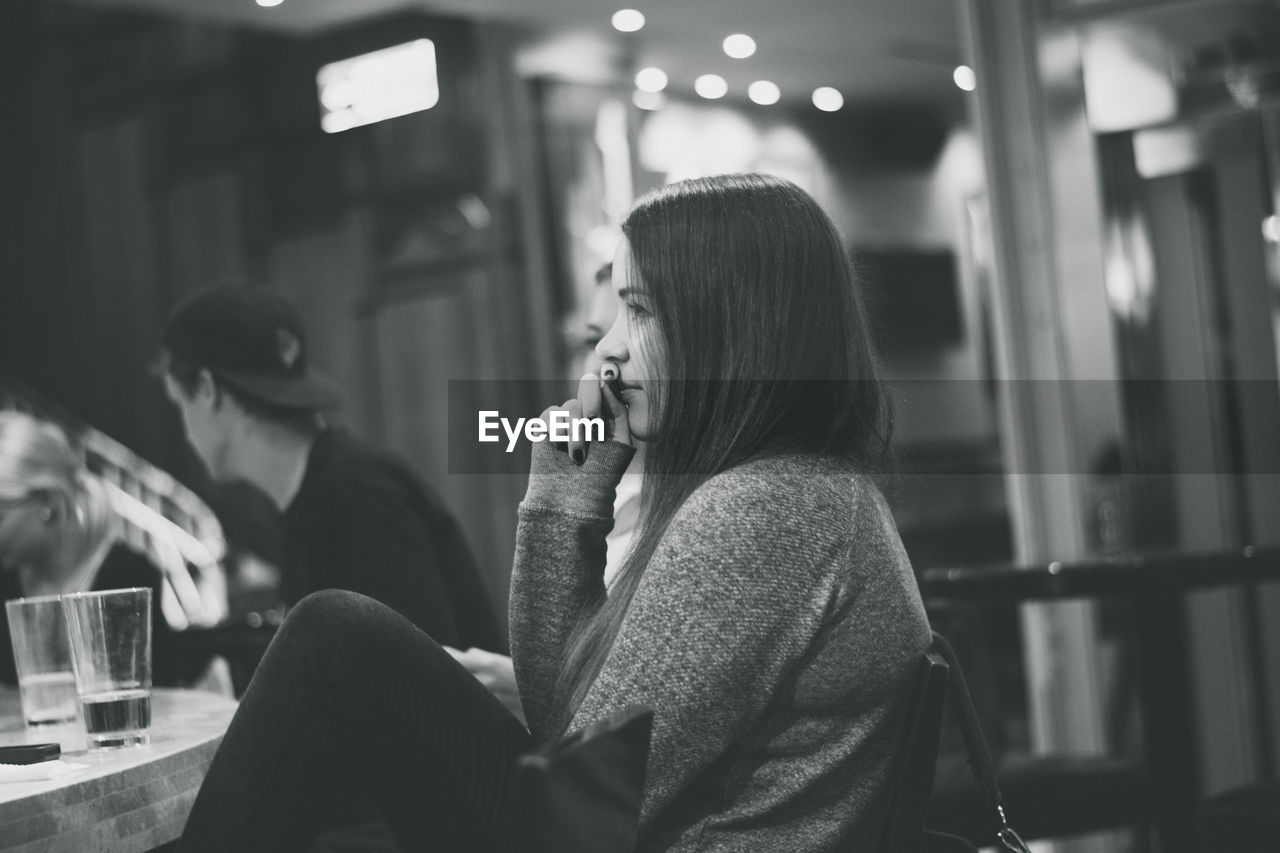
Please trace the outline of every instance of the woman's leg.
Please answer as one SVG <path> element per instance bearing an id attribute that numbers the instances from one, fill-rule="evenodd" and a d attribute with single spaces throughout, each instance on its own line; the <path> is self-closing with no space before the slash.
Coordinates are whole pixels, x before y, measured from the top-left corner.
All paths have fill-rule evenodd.
<path id="1" fill-rule="evenodd" d="M 179 850 L 305 850 L 317 832 L 382 814 L 405 851 L 492 851 L 508 849 L 511 774 L 516 757 L 532 746 L 531 738 L 514 717 L 436 643 L 396 612 L 362 595 L 327 590 L 306 597 L 291 612 L 264 657 L 215 756 L 184 831 Z"/>

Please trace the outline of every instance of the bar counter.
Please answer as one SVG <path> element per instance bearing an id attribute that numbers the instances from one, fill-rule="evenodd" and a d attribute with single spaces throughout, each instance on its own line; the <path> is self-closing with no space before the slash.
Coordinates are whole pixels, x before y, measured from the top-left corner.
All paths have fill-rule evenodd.
<path id="1" fill-rule="evenodd" d="M 87 769 L 43 782 L 0 783 L 0 850 L 33 853 L 146 852 L 178 838 L 208 766 L 236 708 L 236 701 L 217 694 L 186 690 L 157 689 L 153 691 L 151 743 L 143 747 L 99 752 L 86 752 L 85 734 L 78 723 L 30 731 L 23 724 L 17 688 L 0 687 L 0 745 L 60 741 L 65 762 L 90 765 Z"/>

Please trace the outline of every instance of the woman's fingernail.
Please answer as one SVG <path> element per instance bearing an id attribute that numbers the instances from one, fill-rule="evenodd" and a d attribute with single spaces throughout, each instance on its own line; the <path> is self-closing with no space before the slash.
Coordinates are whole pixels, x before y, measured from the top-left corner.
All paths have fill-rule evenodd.
<path id="1" fill-rule="evenodd" d="M 581 465 L 584 460 L 584 452 L 580 449 L 576 449 L 572 452 L 572 456 L 573 462 L 577 465 Z"/>

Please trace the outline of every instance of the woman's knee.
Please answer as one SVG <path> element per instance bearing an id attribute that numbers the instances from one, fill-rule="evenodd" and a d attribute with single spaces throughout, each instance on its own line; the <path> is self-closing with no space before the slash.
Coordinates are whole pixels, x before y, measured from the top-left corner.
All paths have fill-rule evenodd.
<path id="1" fill-rule="evenodd" d="M 351 631 L 358 631 L 361 622 L 375 617 L 377 602 L 362 595 L 348 590 L 326 589 L 308 594 L 290 608 L 280 630 L 280 635 L 291 637 L 304 636 L 311 640 L 336 639 Z"/>
<path id="2" fill-rule="evenodd" d="M 308 594 L 290 609 L 280 631 L 279 640 L 286 641 L 302 640 L 310 648 L 326 647 L 330 649 L 355 648 L 378 642 L 389 630 L 404 620 L 395 611 L 374 599 L 349 590 L 327 589 Z"/>

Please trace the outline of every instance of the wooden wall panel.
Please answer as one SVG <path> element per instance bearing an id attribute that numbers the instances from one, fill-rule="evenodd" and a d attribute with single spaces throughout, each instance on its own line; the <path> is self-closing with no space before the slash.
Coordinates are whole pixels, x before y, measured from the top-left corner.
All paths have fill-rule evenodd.
<path id="1" fill-rule="evenodd" d="M 158 254 L 156 213 L 149 189 L 148 165 L 143 155 L 144 123 L 136 117 L 88 127 L 77 135 L 83 233 L 87 252 L 70 308 L 83 314 L 86 335 L 81 346 L 81 368 L 94 378 L 89 395 L 78 402 L 85 408 L 79 413 L 101 430 L 132 446 L 155 446 L 164 442 L 162 420 L 156 416 L 163 404 L 147 368 L 153 358 L 165 310 L 165 291 Z"/>
<path id="2" fill-rule="evenodd" d="M 370 381 L 371 373 L 359 308 L 366 287 L 364 214 L 357 212 L 328 219 L 311 231 L 278 239 L 272 246 L 267 265 L 267 280 L 297 304 L 309 333 L 311 363 L 332 377 L 343 388 L 347 399 L 342 409 L 334 413 L 332 421 L 373 440 L 381 440 L 379 399 Z"/>
<path id="3" fill-rule="evenodd" d="M 486 276 L 472 272 L 456 274 L 436 282 L 440 285 L 410 299 L 386 304 L 371 319 L 376 343 L 377 365 L 387 443 L 401 450 L 445 497 L 461 521 L 501 613 L 505 613 L 514 541 L 516 504 L 523 495 L 525 476 L 449 474 L 448 452 L 448 380 L 481 377 L 474 366 L 502 350 L 485 310 L 489 286 Z"/>

